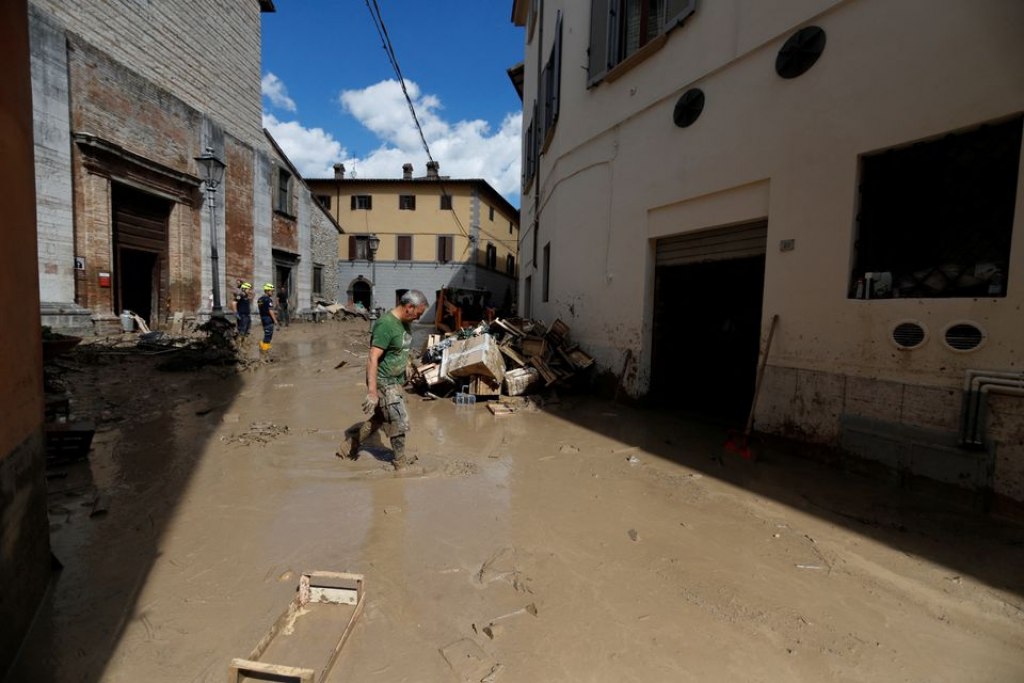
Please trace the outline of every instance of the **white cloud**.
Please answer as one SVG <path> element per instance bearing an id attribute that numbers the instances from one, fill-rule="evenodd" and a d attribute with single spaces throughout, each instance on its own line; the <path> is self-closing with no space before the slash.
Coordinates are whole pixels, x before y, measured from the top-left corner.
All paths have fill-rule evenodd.
<path id="1" fill-rule="evenodd" d="M 436 96 L 422 93 L 418 85 L 407 80 L 406 85 L 434 159 L 440 163 L 441 174 L 457 178 L 484 178 L 502 195 L 518 197 L 520 181 L 520 146 L 521 112 L 507 114 L 498 130 L 492 132 L 488 122 L 481 120 L 447 122 L 441 117 L 442 105 Z M 345 159 L 346 169 L 355 170 L 359 177 L 399 177 L 403 163 L 414 163 L 414 176 L 424 175 L 427 158 L 398 80 L 386 80 L 360 90 L 344 90 L 338 99 L 347 112 L 382 140 L 382 146 L 364 157 Z"/>
<path id="2" fill-rule="evenodd" d="M 352 156 L 332 134 L 320 128 L 306 128 L 298 120 L 282 121 L 272 114 L 264 113 L 263 122 L 302 175 L 308 178 L 333 178 L 333 163 L 344 162 L 349 175 L 362 178 L 401 178 L 403 163 L 413 163 L 415 176 L 425 176 L 427 156 L 397 80 L 386 80 L 363 89 L 341 91 L 338 100 L 345 111 L 380 140 L 379 148 L 361 156 Z M 520 180 L 520 149 L 521 111 L 507 114 L 496 131 L 484 120 L 447 121 L 442 117 L 443 105 L 436 96 L 422 93 L 417 83 L 405 82 L 434 159 L 439 162 L 441 174 L 456 178 L 482 178 L 514 204 L 518 203 Z M 264 78 L 264 95 L 271 91 L 285 93 L 284 85 L 271 73 Z"/>
<path id="3" fill-rule="evenodd" d="M 303 176 L 309 178 L 333 177 L 333 164 L 346 157 L 347 153 L 340 143 L 329 133 L 320 128 L 305 128 L 297 121 L 279 121 L 273 114 L 263 113 L 263 125 L 271 134 Z"/>
<path id="4" fill-rule="evenodd" d="M 274 74 L 269 72 L 261 79 L 261 92 L 263 96 L 268 98 L 273 105 L 278 108 L 293 112 L 297 110 L 296 102 L 288 96 L 286 85 Z"/>

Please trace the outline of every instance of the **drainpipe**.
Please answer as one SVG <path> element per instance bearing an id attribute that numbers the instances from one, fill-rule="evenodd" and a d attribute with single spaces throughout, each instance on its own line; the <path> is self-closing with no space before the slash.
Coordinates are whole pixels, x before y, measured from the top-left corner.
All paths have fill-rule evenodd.
<path id="1" fill-rule="evenodd" d="M 987 395 L 993 393 L 1005 395 L 1024 397 L 1024 372 L 971 370 L 966 370 L 961 416 L 961 444 L 970 447 L 984 447 L 984 414 Z"/>

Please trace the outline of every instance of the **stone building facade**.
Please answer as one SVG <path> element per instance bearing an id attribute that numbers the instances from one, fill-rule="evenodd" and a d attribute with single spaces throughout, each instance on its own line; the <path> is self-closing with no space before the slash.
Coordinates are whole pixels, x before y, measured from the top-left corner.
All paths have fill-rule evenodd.
<path id="1" fill-rule="evenodd" d="M 275 281 L 308 268 L 298 293 L 306 304 L 312 281 L 310 222 L 311 205 L 294 197 L 294 212 L 277 208 L 278 169 L 291 166 L 262 130 L 260 78 L 260 14 L 276 9 L 270 0 L 217 1 L 201 7 L 179 0 L 157 3 L 96 3 L 85 0 L 34 0 L 30 6 L 39 234 L 39 267 L 43 322 L 58 329 L 89 333 L 116 330 L 120 311 L 130 309 L 158 328 L 177 312 L 199 320 L 211 313 L 214 285 L 212 252 L 216 250 L 219 303 L 228 309 L 234 280 Z M 226 164 L 224 181 L 215 191 L 212 211 L 196 158 L 209 150 Z"/>

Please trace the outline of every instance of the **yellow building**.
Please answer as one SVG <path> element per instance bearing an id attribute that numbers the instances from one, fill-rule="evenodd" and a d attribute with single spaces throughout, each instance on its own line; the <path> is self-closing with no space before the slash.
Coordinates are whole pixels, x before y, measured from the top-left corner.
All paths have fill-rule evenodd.
<path id="1" fill-rule="evenodd" d="M 433 301 L 439 289 L 451 287 L 478 292 L 473 303 L 507 311 L 513 310 L 518 262 L 519 212 L 483 179 L 453 179 L 439 175 L 437 162 L 429 162 L 425 176 L 414 177 L 412 164 L 404 164 L 402 178 L 347 178 L 343 164 L 335 165 L 335 178 L 306 180 L 314 196 L 345 229 L 348 238 L 338 243 L 338 300 L 365 306 L 391 308 L 406 289 L 420 289 Z M 436 312 L 432 305 L 423 320 L 430 319 Z"/>

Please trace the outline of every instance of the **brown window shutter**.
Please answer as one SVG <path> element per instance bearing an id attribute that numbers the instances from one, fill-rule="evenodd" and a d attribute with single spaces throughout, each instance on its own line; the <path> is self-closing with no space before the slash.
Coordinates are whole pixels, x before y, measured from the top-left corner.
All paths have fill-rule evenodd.
<path id="1" fill-rule="evenodd" d="M 356 210 L 357 206 L 357 199 L 355 195 L 350 196 L 350 209 L 352 210 Z"/>
<path id="2" fill-rule="evenodd" d="M 355 260 L 357 256 L 357 239 L 355 235 L 350 235 L 348 243 L 349 245 L 349 260 Z M 354 197 L 353 200 L 354 203 Z"/>

